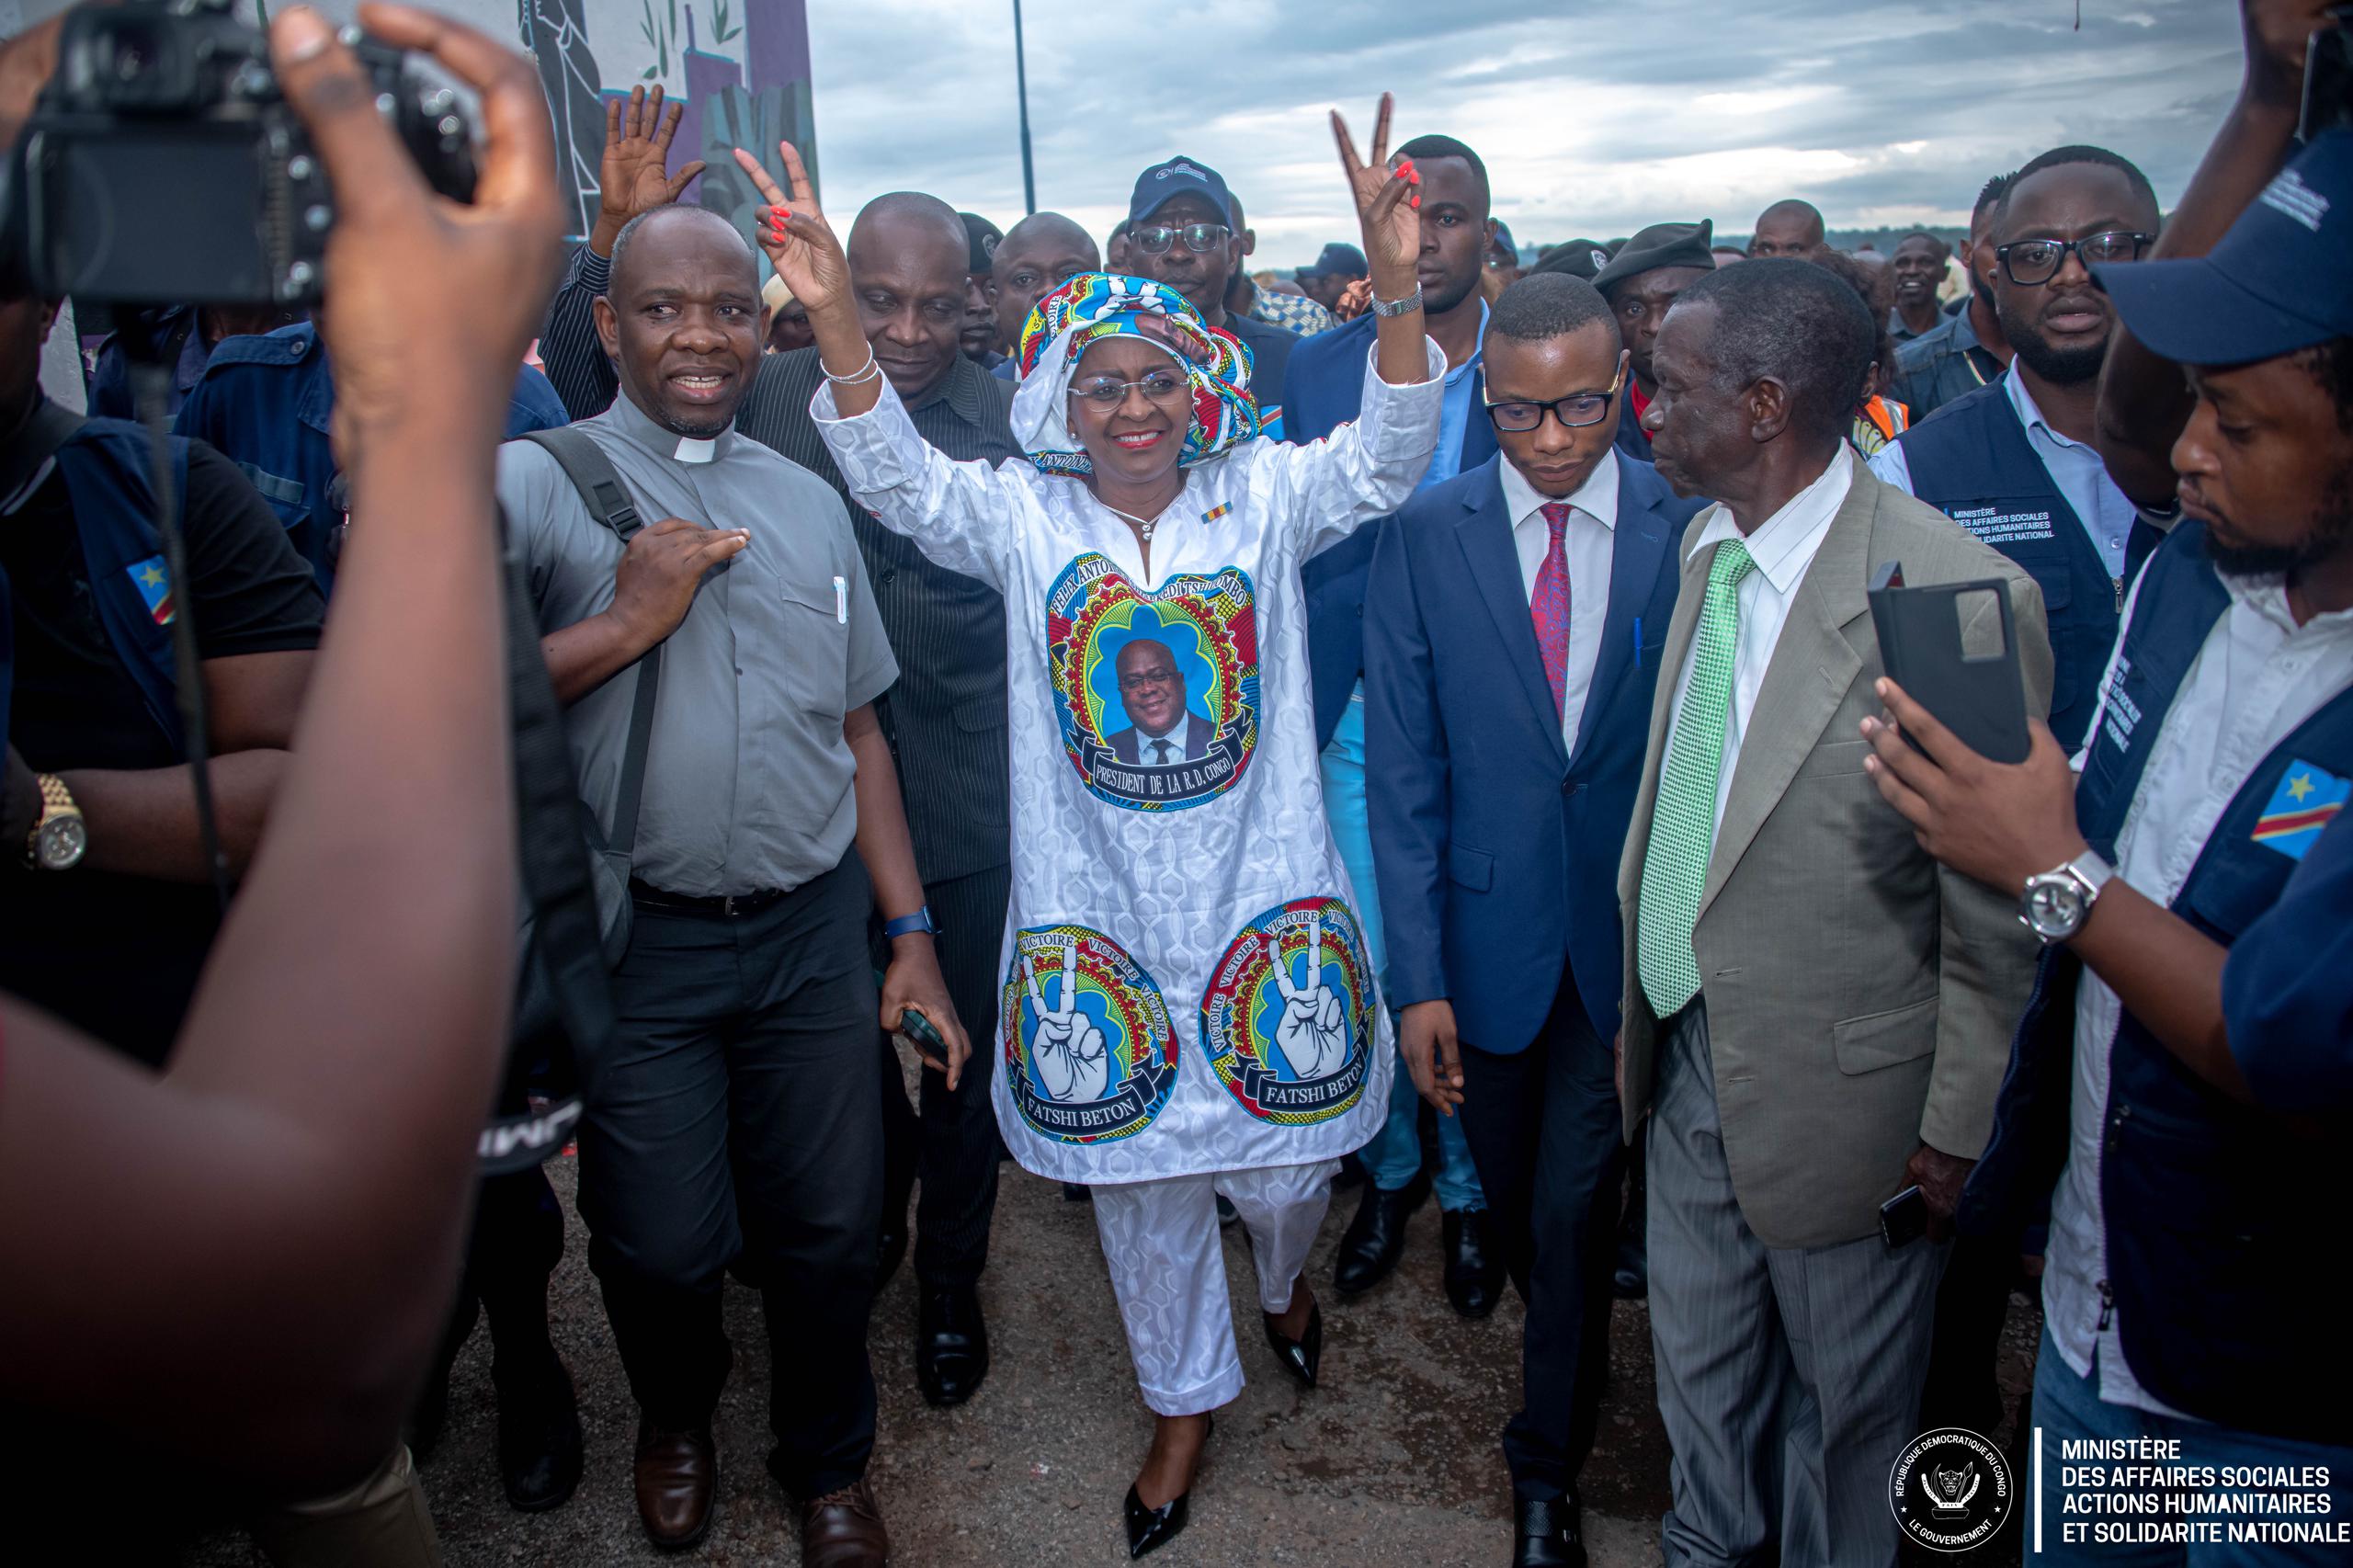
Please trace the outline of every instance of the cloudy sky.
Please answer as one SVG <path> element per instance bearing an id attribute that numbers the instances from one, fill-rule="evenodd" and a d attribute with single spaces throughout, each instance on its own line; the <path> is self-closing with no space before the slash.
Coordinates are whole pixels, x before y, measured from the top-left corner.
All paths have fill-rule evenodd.
<path id="1" fill-rule="evenodd" d="M 1621 234 L 1652 221 L 1711 217 L 1726 232 L 1745 233 L 1765 202 L 1786 194 L 1812 199 L 1836 226 L 1964 222 L 1984 177 L 2064 142 L 2104 144 L 2142 164 L 2170 207 L 2236 90 L 2241 63 L 2236 6 L 2224 0 L 2083 0 L 2079 32 L 2073 0 L 1199 0 L 1175 6 L 1111 0 L 1024 0 L 1038 199 L 1102 234 L 1118 220 L 1140 169 L 1180 151 L 1218 167 L 1245 203 L 1264 265 L 1306 262 L 1326 239 L 1355 237 L 1325 114 L 1336 105 L 1364 139 L 1382 87 L 1397 95 L 1396 139 L 1441 131 L 1472 143 L 1490 166 L 1497 210 L 1523 243 Z M 829 210 L 843 218 L 881 190 L 914 186 L 1007 223 L 1022 212 L 1009 0 L 811 0 L 817 123 Z"/>

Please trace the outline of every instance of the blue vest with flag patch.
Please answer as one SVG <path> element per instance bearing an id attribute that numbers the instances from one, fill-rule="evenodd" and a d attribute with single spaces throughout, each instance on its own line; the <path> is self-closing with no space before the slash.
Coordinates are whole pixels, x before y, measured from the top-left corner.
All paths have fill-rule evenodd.
<path id="1" fill-rule="evenodd" d="M 2339 1288 L 2341 1204 L 2329 1154 L 2347 1130 L 2242 1105 L 2205 1085 L 2127 1010 L 2113 1042 L 2102 1147 L 2101 1190 L 2108 1270 L 2124 1355 L 2139 1384 L 2175 1409 L 2236 1429 L 2312 1440 L 2341 1439 L 2342 1412 L 2353 1398 L 2353 1344 L 2345 1332 Z M 2337 693 L 2257 763 L 2226 807 L 2169 908 L 2225 948 L 2276 901 L 2299 859 L 2353 789 L 2353 687 Z M 2181 524 L 2150 560 L 2076 794 L 2077 824 L 2093 848 L 2109 860 L 2172 701 L 2230 600 L 2204 552 L 2202 527 Z M 2000 1095 L 1993 1138 L 1964 1194 L 1961 1223 L 1973 1232 L 2009 1236 L 2041 1216 L 2067 1157 L 2078 960 L 2056 947 L 2044 953 Z"/>
<path id="2" fill-rule="evenodd" d="M 170 629 L 176 606 L 156 528 L 149 437 L 143 428 L 128 421 L 88 419 L 58 448 L 53 459 L 65 483 L 98 617 L 112 649 L 142 693 L 145 707 L 177 754 L 184 755 Z M 168 440 L 175 495 L 186 503 L 188 444 L 181 438 Z"/>
<path id="3" fill-rule="evenodd" d="M 2117 634 L 2122 592 L 2079 519 L 2035 451 L 2000 381 L 1949 403 L 1899 438 L 1916 498 L 1936 506 L 2032 575 L 2042 594 L 2056 666 L 2050 725 L 2059 743 L 2072 752 L 2078 744 L 2097 706 L 2097 684 Z M 2165 536 L 2144 521 L 2137 519 L 2127 539 L 2127 582 Z"/>

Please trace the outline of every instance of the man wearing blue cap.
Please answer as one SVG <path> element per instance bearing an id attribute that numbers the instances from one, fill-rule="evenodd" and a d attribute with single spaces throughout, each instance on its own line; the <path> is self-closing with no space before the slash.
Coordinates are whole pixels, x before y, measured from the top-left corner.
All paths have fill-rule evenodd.
<path id="1" fill-rule="evenodd" d="M 1310 299 L 1330 311 L 1336 311 L 1341 294 L 1351 282 L 1369 277 L 1369 266 L 1361 251 L 1354 245 L 1336 242 L 1324 245 L 1313 264 L 1296 269 L 1293 277 Z"/>
<path id="2" fill-rule="evenodd" d="M 2336 1278 L 2353 1063 L 2328 1030 L 2290 1040 L 2267 1017 L 2344 1017 L 2353 981 L 2343 970 L 2266 961 L 2268 943 L 2311 944 L 2344 920 L 2341 828 L 2317 849 L 2353 793 L 2353 131 L 2323 134 L 2267 184 L 2255 187 L 2291 146 L 2301 53 L 2316 6 L 2250 0 L 2248 86 L 2151 261 L 2095 268 L 2132 340 L 2108 367 L 2101 421 L 2145 501 L 2162 378 L 2194 399 L 2168 445 L 2183 517 L 2133 585 L 2076 772 L 2042 728 L 2025 764 L 1996 766 L 1969 751 L 1894 687 L 1882 692 L 1896 725 L 1865 722 L 1879 787 L 1941 861 L 1995 886 L 2021 890 L 2021 916 L 2046 942 L 2042 972 L 2018 1034 L 1992 1143 L 1968 1186 L 1959 1218 L 1965 1231 L 2008 1239 L 2049 1213 L 2044 1337 L 2033 1397 L 2046 1452 L 2086 1440 L 2143 1443 L 2170 1471 L 2065 1483 L 2053 1463 L 2041 1551 L 2056 1562 L 2204 1564 L 2252 1560 L 2150 1534 L 2128 1552 L 2064 1527 L 2061 1492 L 2154 1496 L 2169 1519 L 2254 1521 L 2264 1562 L 2343 1562 L 2353 1474 L 2344 1420 L 2353 1374 Z M 2316 881 L 2326 906 L 2320 929 L 2279 930 L 2283 889 L 2309 906 Z M 2250 975 L 2293 993 L 2250 998 Z"/>
<path id="3" fill-rule="evenodd" d="M 2049 612 L 2056 674 L 2050 724 L 2061 746 L 2071 750 L 2081 742 L 2094 706 L 2094 684 L 2116 635 L 2125 586 L 2173 521 L 2170 489 L 2154 517 L 2138 509 L 2108 475 L 2094 439 L 2099 373 L 2114 327 L 2114 308 L 2092 280 L 2094 265 L 2135 260 L 2155 240 L 2159 206 L 2145 175 L 2116 153 L 2085 145 L 2042 153 L 2020 169 L 1996 203 L 1991 227 L 1995 243 L 1992 283 L 1996 317 L 2016 357 L 2006 374 L 1944 407 L 1870 459 L 1877 477 L 1940 509 L 2036 577 Z"/>
<path id="4" fill-rule="evenodd" d="M 1198 160 L 1180 155 L 1145 170 L 1138 178 L 1131 205 L 1126 264 L 1134 273 L 1162 282 L 1188 298 L 1210 324 L 1227 331 L 1252 350 L 1251 389 L 1262 411 L 1271 412 L 1281 406 L 1287 365 L 1298 335 L 1282 328 L 1228 312 L 1225 302 L 1231 279 L 1243 264 L 1242 242 L 1233 220 L 1233 202 L 1222 176 Z"/>

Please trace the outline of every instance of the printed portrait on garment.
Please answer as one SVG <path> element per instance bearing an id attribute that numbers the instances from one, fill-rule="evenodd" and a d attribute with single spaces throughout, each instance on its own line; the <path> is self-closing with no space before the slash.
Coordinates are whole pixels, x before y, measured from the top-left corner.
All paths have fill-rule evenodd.
<path id="1" fill-rule="evenodd" d="M 1255 1118 L 1279 1125 L 1311 1126 L 1345 1113 L 1358 1102 L 1367 1080 L 1376 1035 L 1375 994 L 1360 927 L 1346 903 L 1336 897 L 1307 897 L 1263 912 L 1236 936 L 1217 965 L 1201 1008 L 1202 1040 L 1207 1061 L 1236 1102 Z"/>
<path id="2" fill-rule="evenodd" d="M 1177 1045 L 1171 1018 L 1157 985 L 1122 948 L 1101 933 L 1079 925 L 1017 930 L 1002 1002 L 1006 1082 L 1024 1123 L 1041 1135 L 1068 1143 L 1090 1143 L 1133 1136 L 1152 1125 L 1177 1082 Z"/>
<path id="3" fill-rule="evenodd" d="M 1135 810 L 1181 809 L 1211 801 L 1239 779 L 1256 744 L 1259 700 L 1254 595 L 1247 574 L 1233 567 L 1210 576 L 1180 574 L 1148 595 L 1138 590 L 1107 556 L 1092 552 L 1074 561 L 1058 577 L 1046 600 L 1048 651 L 1066 754 L 1090 793 L 1111 804 Z"/>

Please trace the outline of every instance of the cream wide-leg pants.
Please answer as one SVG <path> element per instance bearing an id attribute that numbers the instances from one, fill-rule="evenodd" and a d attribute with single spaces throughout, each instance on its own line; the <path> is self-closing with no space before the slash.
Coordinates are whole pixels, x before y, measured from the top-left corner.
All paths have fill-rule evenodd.
<path id="1" fill-rule="evenodd" d="M 1144 1401 L 1156 1414 L 1174 1416 L 1211 1411 L 1236 1398 L 1245 1381 L 1233 1325 L 1215 1197 L 1221 1193 L 1233 1203 L 1248 1235 L 1257 1269 L 1259 1307 L 1267 1313 L 1286 1311 L 1326 1210 L 1336 1160 L 1092 1187 L 1094 1213 Z"/>

